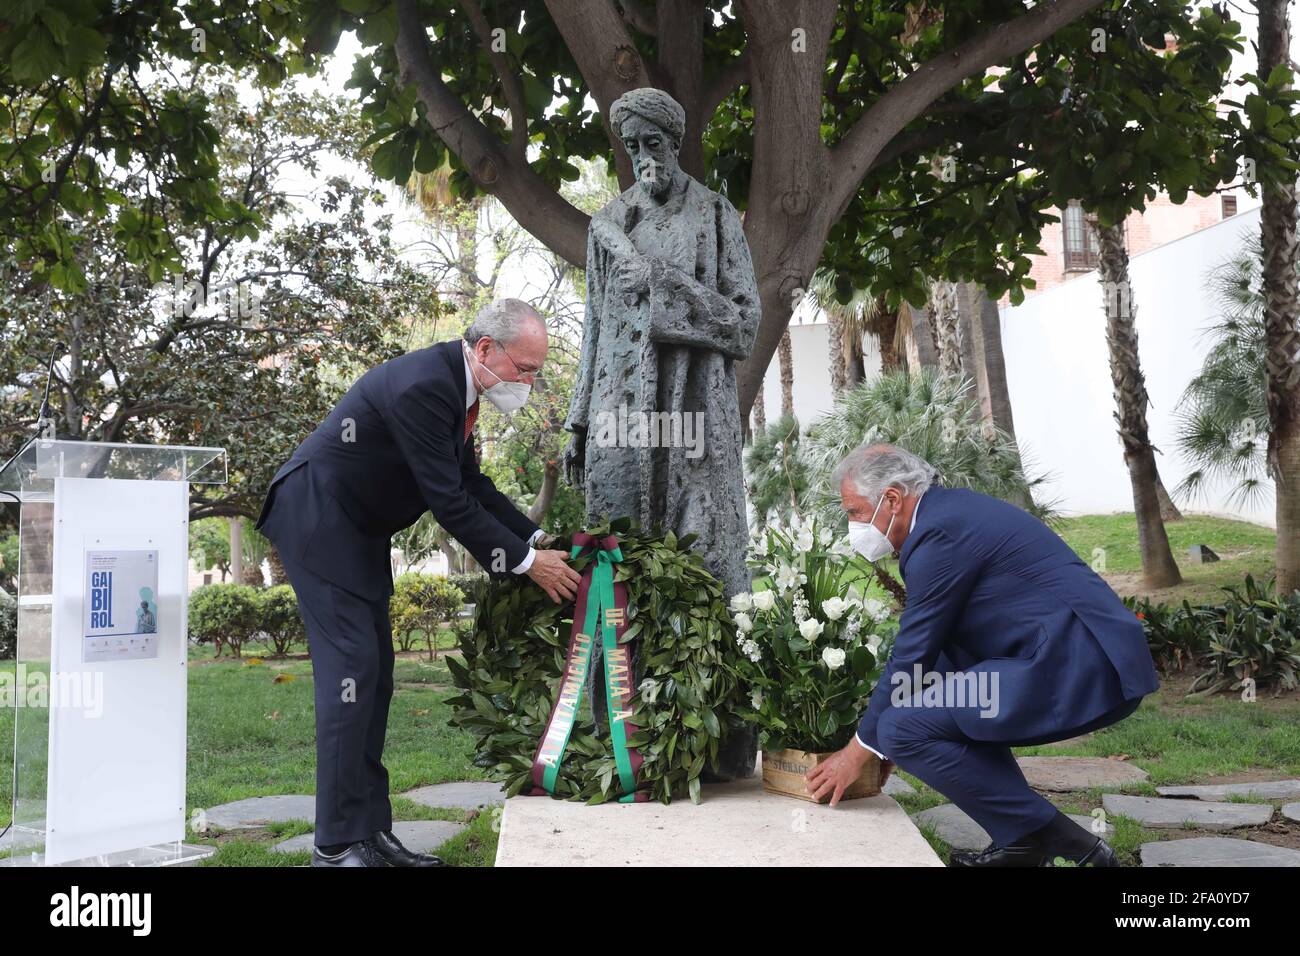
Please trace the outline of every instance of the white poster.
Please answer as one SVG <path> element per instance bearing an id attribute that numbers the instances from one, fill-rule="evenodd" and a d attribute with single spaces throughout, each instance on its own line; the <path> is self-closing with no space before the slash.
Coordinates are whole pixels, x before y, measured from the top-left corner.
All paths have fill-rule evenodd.
<path id="1" fill-rule="evenodd" d="M 83 663 L 123 660 L 156 659 L 158 655 L 158 550 L 86 550 L 85 555 L 85 596 L 82 623 L 83 645 Z"/>

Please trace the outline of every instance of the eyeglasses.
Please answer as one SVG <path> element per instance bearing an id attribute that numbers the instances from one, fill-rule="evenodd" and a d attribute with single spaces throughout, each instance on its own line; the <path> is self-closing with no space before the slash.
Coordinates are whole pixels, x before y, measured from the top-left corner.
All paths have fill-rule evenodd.
<path id="1" fill-rule="evenodd" d="M 533 378 L 542 372 L 540 367 L 534 369 L 523 370 L 501 343 L 493 340 L 493 344 L 505 354 L 514 366 L 517 373 L 521 378 Z"/>

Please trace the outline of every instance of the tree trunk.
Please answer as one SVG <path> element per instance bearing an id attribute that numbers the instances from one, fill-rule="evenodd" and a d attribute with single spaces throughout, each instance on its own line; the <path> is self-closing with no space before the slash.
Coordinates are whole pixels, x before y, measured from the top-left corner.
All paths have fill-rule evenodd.
<path id="1" fill-rule="evenodd" d="M 1162 520 L 1166 522 L 1179 521 L 1183 519 L 1181 512 L 1176 505 L 1169 494 L 1160 476 L 1157 471 L 1156 480 L 1156 491 Z"/>
<path id="2" fill-rule="evenodd" d="M 1280 170 L 1281 183 L 1263 182 L 1261 217 L 1262 280 L 1269 431 L 1267 458 L 1270 474 L 1275 483 L 1277 591 L 1282 596 L 1300 588 L 1300 323 L 1300 292 L 1297 285 L 1297 196 L 1294 171 Z M 1268 77 L 1275 66 L 1288 64 L 1290 42 L 1287 0 L 1257 0 L 1259 75 Z"/>
<path id="3" fill-rule="evenodd" d="M 273 544 L 267 548 L 267 558 L 270 570 L 271 584 L 274 586 L 289 584 L 287 574 L 281 560 L 276 548 Z"/>
<path id="4" fill-rule="evenodd" d="M 237 516 L 228 518 L 230 542 L 231 560 L 230 566 L 233 584 L 244 584 L 243 563 L 242 530 L 242 520 Z"/>
<path id="5" fill-rule="evenodd" d="M 921 367 L 937 368 L 939 364 L 939 356 L 933 326 L 928 307 L 918 307 L 907 305 L 910 315 L 913 343 L 916 349 L 918 362 Z"/>
<path id="6" fill-rule="evenodd" d="M 829 308 L 824 310 L 827 321 L 828 349 L 828 363 L 833 397 L 838 397 L 845 389 L 848 377 L 846 357 L 844 347 L 846 318 L 843 311 L 835 303 Z"/>
<path id="7" fill-rule="evenodd" d="M 792 346 L 788 327 L 782 337 L 778 351 L 782 394 L 782 415 L 794 415 L 793 396 L 793 369 Z"/>
<path id="8" fill-rule="evenodd" d="M 535 499 L 528 512 L 529 519 L 540 526 L 555 498 L 560 470 L 559 462 L 549 458 L 545 465 L 542 485 Z"/>
<path id="9" fill-rule="evenodd" d="M 944 281 L 934 281 L 930 301 L 930 313 L 937 350 L 939 369 L 947 375 L 964 375 L 957 283 Z"/>
<path id="10" fill-rule="evenodd" d="M 876 324 L 881 362 L 881 375 L 887 375 L 903 369 L 903 362 L 900 356 L 898 346 L 898 328 L 900 321 L 899 309 L 889 307 L 883 300 L 877 303 L 877 315 Z"/>
<path id="11" fill-rule="evenodd" d="M 975 374 L 987 418 L 998 428 L 1014 438 L 1015 432 L 1000 331 L 1000 318 L 998 304 L 982 288 L 976 293 L 971 326 L 973 351 L 975 355 Z"/>
<path id="12" fill-rule="evenodd" d="M 1148 438 L 1147 408 L 1149 401 L 1140 364 L 1127 257 L 1123 239 L 1123 227 L 1121 223 L 1107 227 L 1098 226 L 1099 272 L 1104 292 L 1108 347 L 1116 407 L 1115 415 L 1133 490 L 1136 520 L 1145 586 L 1149 589 L 1168 587 L 1181 582 L 1181 575 L 1173 558 L 1162 519 L 1157 491 L 1158 474 L 1153 447 Z"/>
<path id="13" fill-rule="evenodd" d="M 758 392 L 755 401 L 752 414 L 753 426 L 753 433 L 757 434 L 762 432 L 766 426 L 764 384 L 760 383 Z"/>

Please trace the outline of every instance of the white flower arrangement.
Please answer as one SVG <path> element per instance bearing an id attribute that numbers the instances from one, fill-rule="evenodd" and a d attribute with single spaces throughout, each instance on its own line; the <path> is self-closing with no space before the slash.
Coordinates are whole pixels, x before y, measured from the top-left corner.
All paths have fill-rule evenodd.
<path id="1" fill-rule="evenodd" d="M 739 632 L 740 672 L 750 682 L 752 711 L 744 716 L 760 725 L 768 749 L 791 747 L 817 753 L 837 749 L 848 741 L 883 667 L 879 654 L 883 640 L 891 636 L 895 626 L 889 604 L 861 593 L 870 577 L 870 567 L 849 547 L 842 532 L 794 517 L 787 527 L 764 527 L 753 537 L 747 563 L 770 582 L 770 587 L 732 597 L 730 607 Z"/>

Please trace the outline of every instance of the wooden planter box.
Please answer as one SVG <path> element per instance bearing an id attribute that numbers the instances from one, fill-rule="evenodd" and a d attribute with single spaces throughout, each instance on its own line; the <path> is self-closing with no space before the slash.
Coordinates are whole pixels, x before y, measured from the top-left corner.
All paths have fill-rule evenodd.
<path id="1" fill-rule="evenodd" d="M 791 749 L 773 751 L 765 750 L 762 756 L 762 777 L 764 789 L 769 792 L 776 793 L 822 804 L 828 803 L 832 794 L 828 793 L 818 801 L 814 801 L 806 786 L 805 775 L 812 767 L 830 757 L 833 753 L 812 753 Z M 880 760 L 874 753 L 868 753 L 868 758 L 858 779 L 845 790 L 840 799 L 850 799 L 874 796 L 881 792 L 879 785 Z"/>

